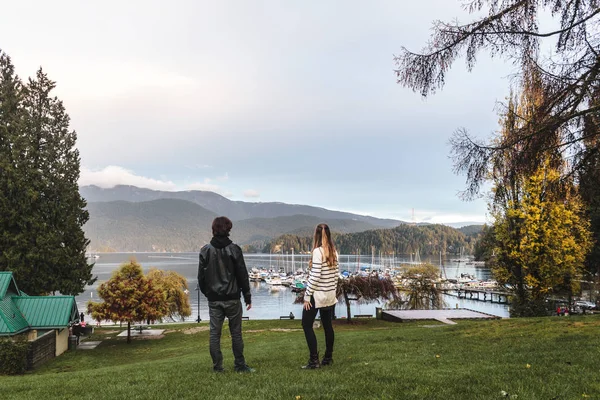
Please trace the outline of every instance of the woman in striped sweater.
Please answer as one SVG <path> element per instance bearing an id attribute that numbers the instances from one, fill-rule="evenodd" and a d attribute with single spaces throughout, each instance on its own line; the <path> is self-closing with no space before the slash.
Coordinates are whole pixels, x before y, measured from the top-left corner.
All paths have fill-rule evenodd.
<path id="1" fill-rule="evenodd" d="M 315 230 L 312 254 L 312 258 L 309 264 L 309 276 L 304 298 L 304 304 L 302 318 L 302 324 L 310 354 L 309 363 L 302 368 L 313 369 L 334 363 L 332 357 L 334 341 L 334 332 L 332 324 L 332 319 L 335 305 L 337 301 L 336 293 L 339 275 L 338 258 L 339 258 L 332 240 L 329 227 L 325 224 L 318 224 Z M 320 362 L 317 347 L 317 340 L 313 328 L 313 324 L 318 310 L 320 313 L 321 321 L 325 334 L 326 347 L 324 359 Z"/>

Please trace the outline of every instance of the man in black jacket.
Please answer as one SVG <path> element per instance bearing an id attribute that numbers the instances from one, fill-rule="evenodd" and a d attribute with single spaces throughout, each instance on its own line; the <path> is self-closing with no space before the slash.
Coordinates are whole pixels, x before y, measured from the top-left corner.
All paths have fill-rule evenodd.
<path id="1" fill-rule="evenodd" d="M 210 243 L 206 245 L 201 249 L 199 258 L 198 281 L 200 289 L 209 301 L 210 329 L 210 352 L 213 362 L 213 370 L 217 372 L 223 372 L 223 358 L 220 343 L 222 328 L 225 317 L 229 319 L 229 328 L 232 339 L 232 346 L 235 359 L 235 371 L 240 372 L 255 372 L 246 363 L 243 353 L 242 326 L 242 305 L 239 297 L 242 292 L 247 311 L 251 309 L 251 297 L 248 273 L 241 248 L 229 239 L 229 234 L 233 224 L 227 217 L 216 217 L 212 224 L 213 237 Z"/>

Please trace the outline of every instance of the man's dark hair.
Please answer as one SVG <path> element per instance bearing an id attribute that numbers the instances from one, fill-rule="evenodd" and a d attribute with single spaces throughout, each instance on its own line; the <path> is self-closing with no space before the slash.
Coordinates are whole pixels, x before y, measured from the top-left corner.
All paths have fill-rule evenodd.
<path id="1" fill-rule="evenodd" d="M 212 225 L 212 230 L 213 236 L 229 236 L 230 231 L 233 225 L 231 220 L 225 216 L 221 216 L 214 219 Z"/>

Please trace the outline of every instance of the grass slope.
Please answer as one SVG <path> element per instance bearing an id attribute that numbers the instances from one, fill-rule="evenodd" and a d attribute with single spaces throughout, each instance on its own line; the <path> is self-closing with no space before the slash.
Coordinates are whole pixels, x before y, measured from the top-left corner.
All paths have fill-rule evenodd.
<path id="1" fill-rule="evenodd" d="M 454 326 L 424 327 L 435 323 L 391 323 L 375 320 L 351 326 L 336 320 L 336 347 L 333 366 L 312 371 L 301 370 L 300 366 L 307 361 L 307 351 L 299 321 L 255 321 L 243 322 L 247 362 L 258 370 L 253 374 L 234 374 L 229 335 L 224 334 L 222 344 L 227 372 L 217 375 L 211 371 L 207 331 L 184 335 L 184 330 L 198 326 L 188 324 L 167 327 L 173 331 L 160 340 L 136 340 L 129 345 L 105 328 L 96 331 L 96 336 L 104 340 L 96 350 L 69 352 L 26 376 L 0 377 L 3 399 L 61 398 L 138 399 L 330 399 L 575 399 L 600 397 L 600 382 L 597 378 L 600 355 L 600 318 L 596 316 L 461 322 Z M 323 348 L 323 334 L 321 328 L 317 331 L 320 347 Z M 273 328 L 292 329 L 279 332 Z"/>

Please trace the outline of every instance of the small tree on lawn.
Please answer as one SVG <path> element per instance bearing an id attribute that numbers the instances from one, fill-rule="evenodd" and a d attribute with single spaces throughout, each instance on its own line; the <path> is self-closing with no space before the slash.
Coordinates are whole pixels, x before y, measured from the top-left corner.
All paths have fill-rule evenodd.
<path id="1" fill-rule="evenodd" d="M 98 293 L 102 299 L 103 303 L 88 302 L 88 311 L 94 319 L 99 320 L 103 319 L 121 322 L 127 322 L 127 342 L 131 343 L 131 323 L 141 321 L 158 319 L 168 314 L 169 310 L 166 292 L 151 278 L 144 276 L 142 269 L 135 259 L 131 259 L 128 263 L 122 264 L 118 270 L 114 272 L 111 278 L 99 286 Z"/>
<path id="2" fill-rule="evenodd" d="M 422 310 L 439 309 L 443 308 L 445 304 L 443 300 L 442 292 L 438 288 L 435 283 L 439 275 L 439 268 L 430 264 L 423 264 L 409 267 L 402 271 L 401 280 L 403 283 L 401 288 L 399 289 L 405 299 L 401 305 L 402 308 L 416 310 Z"/>
<path id="3" fill-rule="evenodd" d="M 364 303 L 383 300 L 390 301 L 398 301 L 398 297 L 396 289 L 391 279 L 380 277 L 376 274 L 365 276 L 353 276 L 346 278 L 339 278 L 336 295 L 341 302 L 346 303 L 347 311 L 347 322 L 351 323 L 351 302 Z M 304 294 L 304 290 L 297 294 L 295 303 L 303 303 Z"/>
<path id="4" fill-rule="evenodd" d="M 166 316 L 170 318 L 174 321 L 178 319 L 185 320 L 185 317 L 191 316 L 191 308 L 188 294 L 187 296 L 188 286 L 187 281 L 185 277 L 178 273 L 173 271 L 165 271 L 153 268 L 148 272 L 147 277 L 153 281 L 166 295 L 166 299 L 168 307 L 168 311 Z"/>
<path id="5" fill-rule="evenodd" d="M 397 301 L 398 297 L 396 288 L 393 282 L 390 278 L 382 277 L 376 274 L 372 274 L 368 276 L 353 276 L 346 278 L 340 278 L 337 290 L 337 297 L 346 304 L 347 312 L 347 322 L 351 323 L 351 301 L 359 303 L 366 303 L 374 301 L 382 302 L 380 300 L 391 301 Z"/>

